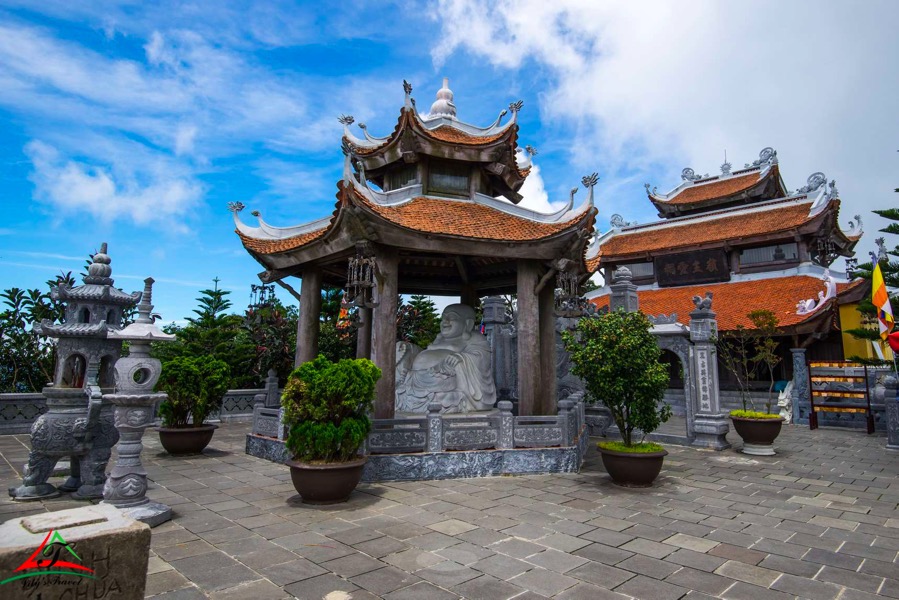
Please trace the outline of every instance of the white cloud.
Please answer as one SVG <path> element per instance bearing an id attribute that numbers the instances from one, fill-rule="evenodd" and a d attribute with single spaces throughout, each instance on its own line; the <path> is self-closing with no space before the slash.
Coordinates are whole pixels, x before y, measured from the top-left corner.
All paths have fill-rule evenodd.
<path id="1" fill-rule="evenodd" d="M 810 173 L 821 170 L 838 182 L 844 201 L 844 216 L 895 204 L 899 119 L 895 119 L 895 57 L 899 55 L 899 41 L 893 26 L 899 16 L 899 5 L 893 2 L 849 3 L 782 2 L 724 3 L 709 0 L 687 4 L 658 1 L 634 3 L 558 0 L 549 4 L 540 0 L 487 2 L 443 0 L 434 14 L 444 32 L 431 51 L 438 66 L 462 50 L 484 59 L 497 68 L 546 69 L 550 84 L 541 97 L 541 114 L 548 122 L 569 122 L 578 130 L 570 155 L 576 169 L 599 169 L 603 178 L 597 191 L 606 201 L 598 205 L 602 213 L 622 212 L 626 218 L 655 219 L 655 214 L 642 191 L 642 181 L 654 175 L 661 191 L 677 185 L 680 168 L 690 165 L 699 172 L 716 172 L 726 152 L 736 167 L 753 160 L 764 146 L 776 147 L 788 188 L 802 186 Z"/>
<path id="2" fill-rule="evenodd" d="M 160 223 L 179 226 L 176 218 L 189 212 L 202 197 L 202 188 L 198 183 L 175 176 L 169 176 L 164 165 L 149 166 L 153 172 L 148 181 L 138 181 L 136 173 L 128 173 L 118 176 L 106 167 L 91 165 L 64 158 L 54 147 L 39 141 L 32 141 L 24 149 L 36 168 L 31 177 L 36 187 L 36 197 L 64 213 L 91 215 L 102 221 L 112 221 L 124 217 L 140 225 Z"/>
<path id="3" fill-rule="evenodd" d="M 531 170 L 522 187 L 519 192 L 524 198 L 518 205 L 542 213 L 552 213 L 562 208 L 567 200 L 551 202 L 545 189 L 544 182 L 540 172 L 540 168 L 537 164 L 532 164 Z"/>

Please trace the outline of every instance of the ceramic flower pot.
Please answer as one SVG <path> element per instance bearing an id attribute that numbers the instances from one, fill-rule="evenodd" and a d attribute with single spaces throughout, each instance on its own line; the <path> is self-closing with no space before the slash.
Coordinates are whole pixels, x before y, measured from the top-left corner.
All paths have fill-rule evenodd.
<path id="1" fill-rule="evenodd" d="M 742 437 L 744 443 L 742 452 L 750 455 L 767 456 L 776 455 L 772 444 L 782 430 L 783 417 L 757 419 L 731 416 L 735 431 Z"/>
<path id="2" fill-rule="evenodd" d="M 196 454 L 201 453 L 210 442 L 218 426 L 213 424 L 206 424 L 196 427 L 174 428 L 158 427 L 161 444 L 166 451 L 173 455 Z"/>
<path id="3" fill-rule="evenodd" d="M 313 464 L 290 460 L 286 463 L 290 468 L 292 483 L 302 499 L 303 503 L 312 504 L 333 504 L 347 501 L 350 495 L 361 479 L 364 466 L 367 461 L 367 457 L 361 457 L 354 460 L 338 463 Z"/>
<path id="4" fill-rule="evenodd" d="M 638 453 L 620 452 L 599 447 L 603 464 L 613 481 L 617 484 L 628 487 L 649 487 L 658 476 L 663 465 L 664 458 L 668 453 L 665 449 L 658 452 Z"/>

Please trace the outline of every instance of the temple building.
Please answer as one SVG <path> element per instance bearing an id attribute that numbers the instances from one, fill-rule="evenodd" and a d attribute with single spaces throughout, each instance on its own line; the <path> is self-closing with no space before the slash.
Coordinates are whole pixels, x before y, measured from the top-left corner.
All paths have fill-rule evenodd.
<path id="1" fill-rule="evenodd" d="M 784 185 L 776 152 L 766 147 L 754 162 L 734 171 L 729 163 L 722 164 L 720 175 L 698 175 L 690 168 L 683 169 L 681 183 L 664 194 L 646 184 L 646 193 L 661 219 L 647 224 L 628 224 L 619 216 L 613 216 L 609 230 L 595 239 L 586 252 L 589 271 L 602 273 L 607 283 L 616 267 L 628 268 L 638 289 L 640 309 L 648 315 L 676 315 L 677 322 L 688 323 L 692 297 L 712 292 L 720 331 L 735 330 L 738 326 L 753 327 L 747 313 L 765 308 L 775 313 L 782 333 L 780 379 L 789 379 L 791 369 L 790 348 L 806 348 L 809 360 L 841 360 L 853 355 L 872 356 L 871 345 L 841 332 L 859 326 L 860 318 L 854 306 L 870 288 L 868 283 L 828 271 L 838 257 L 852 257 L 863 230 L 859 215 L 843 231 L 838 224 L 840 201 L 835 182 L 828 183 L 823 173 L 813 173 L 802 188 L 792 192 Z M 599 307 L 609 305 L 609 284 L 589 295 Z"/>
<path id="2" fill-rule="evenodd" d="M 238 216 L 243 204 L 232 203 L 238 236 L 248 252 L 266 269 L 259 276 L 266 283 L 294 277 L 302 278 L 297 363 L 316 357 L 322 284 L 344 288 L 361 317 L 357 356 L 370 357 L 381 370 L 374 416 L 385 419 L 394 416 L 396 370 L 396 306 L 398 294 L 458 295 L 461 303 L 472 307 L 484 295 L 516 293 L 518 298 L 517 359 L 530 367 L 518 370 L 518 409 L 521 416 L 556 413 L 555 331 L 556 279 L 583 282 L 590 276 L 584 256 L 597 214 L 592 202 L 596 175 L 581 180 L 588 191 L 584 202 L 574 207 L 574 193 L 562 210 L 546 215 L 519 206 L 521 187 L 529 172 L 531 151 L 519 148 L 517 117 L 523 103 L 514 102 L 490 126 L 478 127 L 459 121 L 451 90 L 445 80 L 427 114 L 418 112 L 409 84 L 404 82 L 405 99 L 394 130 L 385 137 L 372 137 L 363 123 L 359 136 L 351 131 L 352 116 L 339 119 L 345 128 L 342 143 L 345 156 L 343 179 L 338 182 L 334 213 L 314 221 L 290 227 L 272 227 L 255 211 L 258 225 L 245 224 Z"/>

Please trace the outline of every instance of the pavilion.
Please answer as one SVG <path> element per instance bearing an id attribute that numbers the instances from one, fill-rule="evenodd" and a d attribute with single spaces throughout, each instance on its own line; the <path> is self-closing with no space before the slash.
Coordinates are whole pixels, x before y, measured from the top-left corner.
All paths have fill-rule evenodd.
<path id="1" fill-rule="evenodd" d="M 334 213 L 321 219 L 292 227 L 273 227 L 256 212 L 258 226 L 243 224 L 238 215 L 243 205 L 232 205 L 238 235 L 247 251 L 266 269 L 259 276 L 266 284 L 294 276 L 302 279 L 297 364 L 313 359 L 318 353 L 318 326 L 322 285 L 346 288 L 361 317 L 357 356 L 369 358 L 382 370 L 375 403 L 375 418 L 394 417 L 397 294 L 458 294 L 461 302 L 472 306 L 484 295 L 517 293 L 517 353 L 519 363 L 533 368 L 518 369 L 519 415 L 555 414 L 556 410 L 555 291 L 558 276 L 581 283 L 590 276 L 584 256 L 597 213 L 592 201 L 596 176 L 582 178 L 589 195 L 581 205 L 574 207 L 574 189 L 566 206 L 553 214 L 543 214 L 518 206 L 520 189 L 530 169 L 530 150 L 519 149 L 517 117 L 523 103 L 510 103 L 511 118 L 503 125 L 506 110 L 488 127 L 477 127 L 460 121 L 446 79 L 427 115 L 417 110 L 410 85 L 404 81 L 405 101 L 393 132 L 381 138 L 371 136 L 363 123 L 361 138 L 349 131 L 354 118 L 343 115 L 345 164 Z"/>

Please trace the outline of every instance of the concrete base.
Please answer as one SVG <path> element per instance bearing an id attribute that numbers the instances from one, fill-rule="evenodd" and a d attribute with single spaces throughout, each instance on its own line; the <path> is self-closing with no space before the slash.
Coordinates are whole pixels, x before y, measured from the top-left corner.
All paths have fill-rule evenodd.
<path id="1" fill-rule="evenodd" d="M 729 449 L 732 445 L 727 441 L 726 436 L 730 429 L 729 421 L 725 415 L 721 414 L 714 415 L 700 414 L 695 417 L 693 425 L 694 436 L 690 443 L 693 446 L 711 449 L 718 451 Z"/>
<path id="2" fill-rule="evenodd" d="M 111 505 L 93 505 L 79 508 L 12 519 L 0 525 L 0 583 L 4 600 L 91 598 L 110 600 L 135 600 L 144 598 L 150 543 L 150 528 L 129 518 Z M 60 562 L 51 566 L 27 565 L 33 556 L 51 558 L 55 556 L 71 565 Z M 43 555 L 36 551 L 43 546 Z"/>
<path id="3" fill-rule="evenodd" d="M 578 446 L 562 448 L 524 448 L 500 450 L 481 450 L 429 453 L 379 454 L 369 455 L 363 474 L 362 481 L 369 482 L 405 480 L 413 481 L 496 476 L 504 475 L 578 472 L 585 456 L 586 443 Z M 283 441 L 247 433 L 246 453 L 251 455 L 282 464 L 291 459 Z"/>
<path id="4" fill-rule="evenodd" d="M 745 454 L 759 456 L 773 456 L 776 454 L 773 445 L 766 445 L 750 444 L 744 442 L 741 452 Z"/>
<path id="5" fill-rule="evenodd" d="M 172 519 L 172 511 L 171 507 L 161 503 L 151 501 L 138 506 L 118 508 L 123 514 L 137 521 L 147 524 L 152 528 Z"/>

